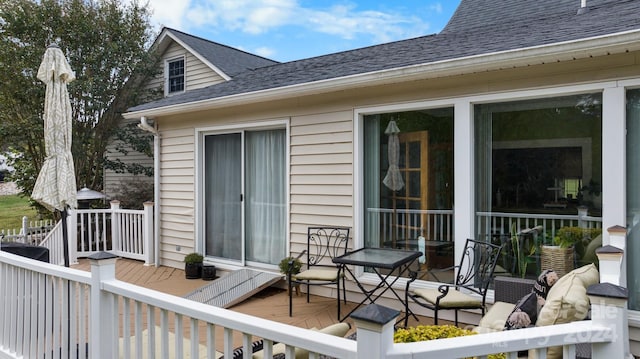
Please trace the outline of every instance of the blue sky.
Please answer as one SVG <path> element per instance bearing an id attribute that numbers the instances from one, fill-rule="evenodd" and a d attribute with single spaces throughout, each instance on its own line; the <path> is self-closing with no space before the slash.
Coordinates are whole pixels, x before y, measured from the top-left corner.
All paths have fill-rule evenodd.
<path id="1" fill-rule="evenodd" d="M 152 23 L 158 29 L 163 25 L 214 41 L 279 61 L 289 61 L 420 36 L 439 32 L 446 24 L 459 4 L 458 0 L 320 0 L 148 0 L 153 13 Z"/>

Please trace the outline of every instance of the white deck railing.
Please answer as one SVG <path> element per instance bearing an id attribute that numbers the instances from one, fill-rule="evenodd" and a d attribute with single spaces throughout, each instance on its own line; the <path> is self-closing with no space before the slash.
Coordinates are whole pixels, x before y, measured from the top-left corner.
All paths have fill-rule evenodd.
<path id="1" fill-rule="evenodd" d="M 579 209 L 578 214 L 574 215 L 533 214 L 529 213 L 478 212 L 476 213 L 477 221 L 477 226 L 476 230 L 479 235 L 509 235 L 514 228 L 517 233 L 524 229 L 542 226 L 544 233 L 548 234 L 551 238 L 555 237 L 556 233 L 560 228 L 568 226 L 572 227 L 593 228 L 602 228 L 602 218 L 598 217 L 588 216 L 586 210 Z"/>
<path id="2" fill-rule="evenodd" d="M 371 225 L 373 235 L 379 235 L 382 242 L 386 242 L 401 239 L 416 239 L 421 235 L 430 240 L 451 242 L 454 240 L 453 233 L 453 210 L 423 210 L 401 209 L 375 208 L 368 208 L 367 213 L 368 219 L 367 223 Z"/>
<path id="3" fill-rule="evenodd" d="M 367 208 L 367 222 L 371 227 L 372 235 L 378 235 L 381 243 L 405 239 L 417 239 L 421 234 L 426 240 L 445 241 L 454 241 L 454 231 L 453 210 L 423 210 L 372 208 Z M 566 226 L 589 228 L 602 228 L 602 217 L 587 216 L 587 210 L 579 209 L 577 214 L 571 215 L 538 214 L 528 213 L 477 212 L 477 235 L 508 235 L 514 227 L 517 232 L 524 229 L 542 226 L 544 233 L 549 234 L 551 238 L 555 237 L 557 230 Z"/>
<path id="4" fill-rule="evenodd" d="M 16 242 L 28 244 L 37 244 L 53 229 L 54 225 L 53 220 L 43 220 L 29 221 L 28 216 L 22 218 L 21 229 L 0 229 L 0 239 L 3 241 Z"/>
<path id="5" fill-rule="evenodd" d="M 69 210 L 69 215 L 67 221 L 68 229 L 69 257 L 70 263 L 76 263 L 78 258 L 88 257 L 92 254 L 103 251 L 112 253 L 121 257 L 143 261 L 148 265 L 154 263 L 153 251 L 153 203 L 145 203 L 143 210 L 120 209 L 118 201 L 112 201 L 110 209 L 83 209 Z M 51 263 L 63 264 L 63 245 L 62 228 L 59 222 L 43 241 L 37 244 L 49 248 Z"/>
<path id="6" fill-rule="evenodd" d="M 538 350 L 557 345 L 564 346 L 564 358 L 574 358 L 576 343 L 592 343 L 592 359 L 627 358 L 629 351 L 626 298 L 591 294 L 592 319 L 568 324 L 405 344 L 393 344 L 393 327 L 398 314 L 392 310 L 359 310 L 353 317 L 357 327 L 357 341 L 340 338 L 207 305 L 115 280 L 115 257 L 104 253 L 95 254 L 91 260 L 91 274 L 0 252 L 0 354 L 0 358 L 36 357 L 41 358 L 137 358 L 200 357 L 203 350 L 208 358 L 216 358 L 215 349 L 224 353 L 225 357 L 232 357 L 233 347 L 244 346 L 244 358 L 250 358 L 250 343 L 257 338 L 265 338 L 265 357 L 271 357 L 274 342 L 285 343 L 287 358 L 293 358 L 296 346 L 314 353 L 309 358 L 318 358 L 318 353 L 344 359 L 413 358 L 458 358 L 472 356 L 482 357 L 494 353 L 507 353 L 509 358 L 516 358 L 518 351 L 530 349 Z M 218 336 L 224 338 L 222 347 L 214 348 Z M 234 332 L 242 338 L 241 342 L 233 342 Z M 371 313 L 384 318 L 370 318 Z"/>

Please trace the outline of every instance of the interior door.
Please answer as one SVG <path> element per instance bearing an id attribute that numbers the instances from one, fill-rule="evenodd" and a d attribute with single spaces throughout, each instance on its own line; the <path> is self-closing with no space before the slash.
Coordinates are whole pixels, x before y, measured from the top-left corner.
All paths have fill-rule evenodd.
<path id="1" fill-rule="evenodd" d="M 405 182 L 404 188 L 399 191 L 393 191 L 391 197 L 393 209 L 398 210 L 424 210 L 429 209 L 429 168 L 428 164 L 429 154 L 428 131 L 419 131 L 415 132 L 399 133 L 400 151 L 400 155 L 399 170 Z M 425 227 L 426 215 L 422 215 L 417 218 L 409 212 L 404 211 L 405 214 L 396 216 L 396 220 L 394 232 L 399 237 L 396 239 L 405 239 L 413 236 L 414 233 L 420 234 L 421 229 Z"/>

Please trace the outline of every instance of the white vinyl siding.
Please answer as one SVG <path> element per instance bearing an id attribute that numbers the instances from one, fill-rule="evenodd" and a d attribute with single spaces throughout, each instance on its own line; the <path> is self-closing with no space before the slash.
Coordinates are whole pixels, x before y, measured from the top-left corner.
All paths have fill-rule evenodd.
<path id="1" fill-rule="evenodd" d="M 316 225 L 353 227 L 353 128 L 351 111 L 327 113 L 293 117 L 291 121 L 291 146 L 290 150 L 291 162 L 290 188 L 291 208 L 291 252 L 295 257 L 306 245 L 307 226 Z"/>
<path id="2" fill-rule="evenodd" d="M 225 81 L 222 77 L 191 53 L 177 43 L 173 42 L 168 46 L 166 51 L 162 54 L 161 68 L 158 76 L 149 82 L 148 88 L 160 88 L 164 89 L 167 81 L 166 64 L 167 60 L 177 59 L 183 56 L 185 63 L 185 90 L 187 91 L 204 87 Z"/>
<path id="3" fill-rule="evenodd" d="M 160 256 L 162 265 L 183 268 L 183 256 L 194 251 L 194 174 L 194 138 L 192 129 L 166 129 L 161 133 L 160 180 L 162 191 L 160 195 L 161 212 L 160 217 L 160 236 L 162 240 L 160 247 Z"/>
<path id="4" fill-rule="evenodd" d="M 104 192 L 110 200 L 118 200 L 118 192 L 122 185 L 123 181 L 127 181 L 131 179 L 135 179 L 153 185 L 153 176 L 139 175 L 135 175 L 128 173 L 116 173 L 116 171 L 104 169 Z M 148 156 L 145 154 L 135 151 L 130 148 L 128 154 L 125 156 L 115 150 L 116 146 L 120 144 L 120 141 L 113 140 L 108 145 L 105 153 L 105 157 L 112 160 L 118 157 L 124 164 L 140 164 L 146 167 L 153 168 L 153 157 Z M 122 120 L 121 127 L 131 123 L 138 122 L 137 120 Z"/>

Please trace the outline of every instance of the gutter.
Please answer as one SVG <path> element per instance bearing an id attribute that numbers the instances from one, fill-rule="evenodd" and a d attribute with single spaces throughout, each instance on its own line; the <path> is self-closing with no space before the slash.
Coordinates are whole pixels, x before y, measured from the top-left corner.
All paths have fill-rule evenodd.
<path id="1" fill-rule="evenodd" d="M 138 127 L 142 130 L 153 134 L 154 138 L 154 242 L 154 262 L 156 267 L 159 267 L 160 253 L 160 235 L 159 237 L 160 229 L 159 213 L 160 205 L 160 195 L 159 191 L 160 185 L 160 175 L 159 171 L 160 159 L 160 136 L 157 128 L 157 124 L 152 125 L 148 123 L 147 118 L 141 115 Z"/>
<path id="2" fill-rule="evenodd" d="M 569 41 L 520 49 L 484 54 L 384 70 L 324 80 L 214 98 L 125 113 L 123 117 L 132 119 L 144 116 L 165 116 L 247 104 L 264 101 L 270 101 L 351 89 L 366 86 L 383 85 L 411 80 L 428 79 L 542 64 L 550 62 L 566 61 L 625 52 L 640 50 L 640 30 L 630 31 L 578 40 Z"/>

